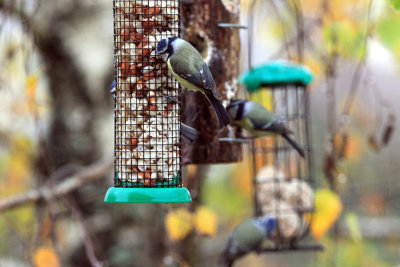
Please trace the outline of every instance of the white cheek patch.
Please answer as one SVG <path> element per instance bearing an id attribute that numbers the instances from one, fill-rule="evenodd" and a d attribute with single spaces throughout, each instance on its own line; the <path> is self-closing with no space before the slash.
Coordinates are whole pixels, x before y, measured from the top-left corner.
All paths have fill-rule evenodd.
<path id="1" fill-rule="evenodd" d="M 185 44 L 183 43 L 187 42 L 183 40 L 178 38 L 179 39 L 177 39 L 170 44 L 173 46 L 174 51 L 178 51 L 181 46 Z"/>
<path id="2" fill-rule="evenodd" d="M 161 55 L 162 59 L 166 62 L 168 58 L 168 54 L 166 53 L 162 54 Z"/>

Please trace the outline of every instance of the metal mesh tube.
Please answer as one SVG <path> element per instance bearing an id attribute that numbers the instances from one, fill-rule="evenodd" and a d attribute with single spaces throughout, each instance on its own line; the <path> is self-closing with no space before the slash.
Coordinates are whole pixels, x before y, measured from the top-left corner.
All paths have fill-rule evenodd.
<path id="1" fill-rule="evenodd" d="M 253 139 L 250 146 L 254 179 L 254 186 L 255 216 L 271 216 L 278 219 L 278 229 L 275 233 L 274 237 L 276 249 L 288 248 L 296 241 L 307 234 L 309 221 L 314 207 L 312 186 L 314 177 L 311 145 L 309 104 L 307 90 L 304 86 L 290 85 L 281 85 L 268 88 L 268 99 L 258 99 L 263 103 L 270 103 L 272 112 L 276 118 L 284 122 L 292 132 L 292 136 L 305 152 L 305 158 L 301 158 L 297 151 L 281 136 L 275 136 Z"/>
<path id="2" fill-rule="evenodd" d="M 144 0 L 114 0 L 114 44 L 116 79 L 116 96 L 114 117 L 115 121 L 115 150 L 114 187 L 181 187 L 181 183 L 180 114 L 181 109 L 179 101 L 168 101 L 173 97 L 179 97 L 179 86 L 169 73 L 166 63 L 156 53 L 156 45 L 161 39 L 179 35 L 180 22 L 179 11 L 180 3 L 176 0 L 160 0 L 156 1 Z"/>

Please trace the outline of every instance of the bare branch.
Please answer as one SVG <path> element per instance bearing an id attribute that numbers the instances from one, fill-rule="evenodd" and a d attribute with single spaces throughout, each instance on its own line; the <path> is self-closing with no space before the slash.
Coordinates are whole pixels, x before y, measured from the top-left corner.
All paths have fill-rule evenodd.
<path id="1" fill-rule="evenodd" d="M 349 115 L 357 93 L 359 86 L 360 80 L 361 82 L 362 71 L 364 67 L 366 58 L 368 43 L 368 39 L 371 34 L 373 26 L 372 28 L 370 24 L 371 10 L 373 1 L 371 0 L 370 0 L 368 6 L 367 16 L 366 27 L 365 37 L 363 41 L 363 45 L 362 49 L 363 53 L 362 57 L 358 63 L 352 79 L 350 90 L 348 95 L 342 112 L 342 116 L 347 115 Z"/>
<path id="2" fill-rule="evenodd" d="M 292 3 L 294 11 L 294 14 L 296 22 L 296 30 L 297 34 L 296 43 L 297 52 L 298 60 L 301 62 L 299 63 L 303 62 L 304 58 L 304 23 L 303 12 L 301 4 L 301 2 L 297 0 L 293 0 Z"/>
<path id="3" fill-rule="evenodd" d="M 81 210 L 78 207 L 73 201 L 70 201 L 72 209 L 72 212 L 78 223 L 83 234 L 83 238 L 86 254 L 90 262 L 93 267 L 100 267 L 105 266 L 96 256 L 95 252 L 94 243 L 90 235 L 86 225 L 83 218 Z"/>
<path id="4" fill-rule="evenodd" d="M 253 45 L 254 27 L 254 15 L 255 7 L 257 0 L 252 0 L 248 15 L 248 39 L 248 68 L 251 69 L 252 69 L 252 53 Z"/>
<path id="5" fill-rule="evenodd" d="M 36 35 L 38 35 L 43 34 L 42 33 L 32 19 L 30 15 L 25 12 L 26 11 L 21 8 L 17 7 L 17 5 L 12 1 L 0 0 L 0 11 L 6 14 L 11 15 L 19 19 L 23 26 L 29 31 L 35 34 Z"/>
<path id="6" fill-rule="evenodd" d="M 282 28 L 283 37 L 284 38 L 282 38 L 284 42 L 283 46 L 286 51 L 288 59 L 292 59 L 291 54 L 288 39 L 288 34 L 286 24 L 282 14 L 274 0 L 268 2 L 270 3 L 270 4 L 276 17 L 280 24 L 281 30 Z"/>
<path id="7" fill-rule="evenodd" d="M 273 53 L 269 58 L 270 59 L 278 58 L 281 57 L 284 52 L 292 46 L 296 44 L 297 44 L 297 39 L 299 38 L 298 31 L 297 31 L 292 35 L 291 36 L 284 38 L 286 39 L 283 44 L 279 49 L 279 50 Z M 314 30 L 314 28 L 319 27 L 323 24 L 321 19 L 316 19 L 303 26 L 303 31 L 305 36 Z"/>
<path id="8" fill-rule="evenodd" d="M 94 182 L 103 178 L 111 169 L 113 164 L 113 160 L 106 159 L 89 166 L 78 173 L 67 178 L 59 184 L 52 186 L 47 185 L 37 190 L 32 190 L 22 194 L 5 199 L 0 200 L 0 212 L 3 211 L 21 206 L 30 203 L 36 203 L 43 200 L 50 201 L 55 199 L 60 198 L 76 190 L 87 184 Z"/>

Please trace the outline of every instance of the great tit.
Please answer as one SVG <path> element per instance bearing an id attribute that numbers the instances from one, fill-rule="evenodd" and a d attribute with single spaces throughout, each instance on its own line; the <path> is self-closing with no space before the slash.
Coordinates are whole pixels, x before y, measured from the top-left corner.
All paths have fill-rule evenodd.
<path id="1" fill-rule="evenodd" d="M 225 108 L 222 104 L 220 95 L 216 88 L 216 86 L 211 73 L 207 65 L 197 50 L 189 43 L 177 37 L 168 37 L 170 38 L 162 39 L 157 45 L 156 52 L 161 55 L 166 62 L 170 71 L 180 84 L 185 88 L 189 90 L 195 90 L 201 92 L 208 100 L 212 104 L 219 121 L 220 128 L 222 128 L 230 123 L 230 118 Z"/>
<path id="2" fill-rule="evenodd" d="M 235 260 L 241 257 L 250 252 L 260 250 L 262 244 L 265 239 L 271 237 L 277 225 L 276 219 L 268 217 L 263 217 L 261 218 L 250 218 L 246 219 L 239 224 L 234 230 L 231 236 L 223 253 L 220 258 L 220 263 L 226 266 L 232 266 Z"/>
<path id="3" fill-rule="evenodd" d="M 245 129 L 254 135 L 259 137 L 279 134 L 290 143 L 299 154 L 303 157 L 305 157 L 305 154 L 302 148 L 298 145 L 296 141 L 288 135 L 292 133 L 286 126 L 283 122 L 275 118 L 273 114 L 267 109 L 263 106 L 255 102 L 246 100 L 233 100 L 227 108 L 227 110 L 234 124 L 235 124 Z"/>

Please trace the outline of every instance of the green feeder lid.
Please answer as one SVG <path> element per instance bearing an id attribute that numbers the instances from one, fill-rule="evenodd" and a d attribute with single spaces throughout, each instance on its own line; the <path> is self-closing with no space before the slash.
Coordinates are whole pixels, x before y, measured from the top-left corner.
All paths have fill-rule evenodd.
<path id="1" fill-rule="evenodd" d="M 191 198 L 190 193 L 187 189 L 183 187 L 163 188 L 147 188 L 139 187 L 141 188 L 123 187 L 110 187 L 107 192 L 104 201 L 108 203 L 180 203 L 191 202 Z"/>
<path id="2" fill-rule="evenodd" d="M 288 84 L 297 84 L 308 85 L 313 79 L 313 75 L 309 69 L 305 66 L 288 62 L 281 61 L 277 61 L 256 67 L 248 71 L 241 77 L 240 82 L 246 85 L 249 92 L 253 92 L 257 91 L 261 87 L 266 86 Z"/>

